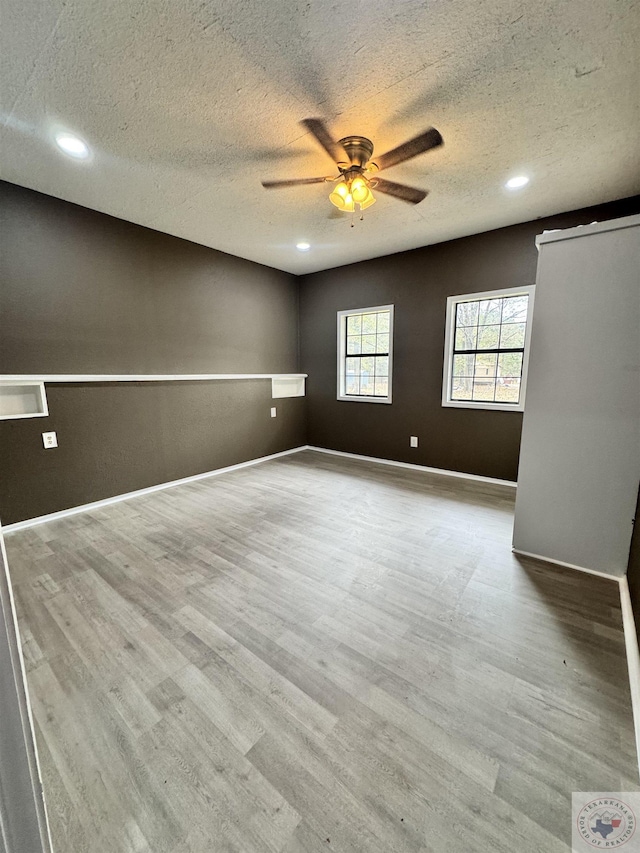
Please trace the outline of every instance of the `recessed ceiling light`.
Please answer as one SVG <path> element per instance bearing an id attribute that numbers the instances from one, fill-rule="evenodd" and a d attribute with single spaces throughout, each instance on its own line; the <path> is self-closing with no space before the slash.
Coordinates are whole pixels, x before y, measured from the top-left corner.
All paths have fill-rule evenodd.
<path id="1" fill-rule="evenodd" d="M 90 153 L 88 145 L 80 138 L 68 132 L 58 132 L 55 136 L 55 140 L 57 145 L 64 153 L 77 159 L 87 159 Z"/>
<path id="2" fill-rule="evenodd" d="M 296 245 L 296 249 L 301 252 L 307 252 L 311 248 L 310 243 L 306 242 L 302 241 L 304 242 L 298 242 Z"/>
<path id="3" fill-rule="evenodd" d="M 529 178 L 525 176 L 518 176 L 510 179 L 505 183 L 506 188 L 511 189 L 517 189 L 521 188 L 525 186 L 529 183 Z"/>

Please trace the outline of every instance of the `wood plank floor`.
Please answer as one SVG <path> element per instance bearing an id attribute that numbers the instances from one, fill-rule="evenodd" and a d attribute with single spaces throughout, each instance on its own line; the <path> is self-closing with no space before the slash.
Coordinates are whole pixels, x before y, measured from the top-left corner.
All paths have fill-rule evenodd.
<path id="1" fill-rule="evenodd" d="M 58 853 L 319 853 L 323 851 L 401 853 L 568 853 L 571 791 L 638 791 L 636 758 L 617 583 L 515 557 L 510 553 L 513 501 L 510 490 L 307 452 L 47 524 L 7 537 L 54 843 Z"/>

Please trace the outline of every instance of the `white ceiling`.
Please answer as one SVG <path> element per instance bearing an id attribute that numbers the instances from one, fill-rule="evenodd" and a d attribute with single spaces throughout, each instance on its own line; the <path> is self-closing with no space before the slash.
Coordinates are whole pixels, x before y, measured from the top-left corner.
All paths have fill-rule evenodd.
<path id="1" fill-rule="evenodd" d="M 632 0 L 395 0 L 215 0 L 4 0 L 2 17 L 2 178 L 248 259 L 299 274 L 420 246 L 638 193 L 640 117 L 637 47 L 640 42 L 640 5 Z M 331 160 L 298 123 L 309 115 L 325 117 L 336 138 L 354 133 L 370 137 L 379 154 L 434 124 L 444 136 L 444 147 L 384 172 L 384 177 L 431 190 L 426 200 L 414 207 L 384 195 L 351 229 L 349 215 L 337 213 L 328 200 L 328 184 L 266 191 L 259 180 L 331 174 Z M 51 136 L 57 126 L 76 132 L 89 142 L 94 156 L 89 164 L 73 161 L 53 147 Z M 527 189 L 507 193 L 503 181 L 517 173 L 531 176 Z M 313 244 L 307 255 L 294 250 L 299 239 Z"/>

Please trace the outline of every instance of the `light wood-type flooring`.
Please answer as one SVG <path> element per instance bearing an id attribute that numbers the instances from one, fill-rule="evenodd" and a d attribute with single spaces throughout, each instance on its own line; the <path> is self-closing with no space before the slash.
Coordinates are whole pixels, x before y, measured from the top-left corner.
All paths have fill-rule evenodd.
<path id="1" fill-rule="evenodd" d="M 572 791 L 638 791 L 631 709 L 617 583 L 513 556 L 510 550 L 513 490 L 305 451 L 288 457 L 46 524 L 7 537 L 51 825 L 57 853 L 319 853 L 331 850 L 342 853 L 569 853 Z"/>

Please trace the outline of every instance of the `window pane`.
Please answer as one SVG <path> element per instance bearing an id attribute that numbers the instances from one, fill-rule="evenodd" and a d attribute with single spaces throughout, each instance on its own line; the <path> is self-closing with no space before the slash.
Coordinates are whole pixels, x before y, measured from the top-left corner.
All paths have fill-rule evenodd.
<path id="1" fill-rule="evenodd" d="M 379 312 L 377 316 L 377 333 L 388 333 L 390 328 L 390 311 L 385 311 L 383 312 Z"/>
<path id="2" fill-rule="evenodd" d="M 507 297 L 503 299 L 502 322 L 505 323 L 526 322 L 528 305 L 528 296 L 523 296 Z"/>
<path id="3" fill-rule="evenodd" d="M 472 379 L 469 377 L 455 377 L 452 381 L 452 387 L 451 396 L 453 400 L 470 400 L 472 395 Z"/>
<path id="4" fill-rule="evenodd" d="M 364 357 L 359 360 L 360 364 L 360 372 L 362 373 L 373 374 L 374 370 L 374 366 L 375 360 L 373 357 Z"/>
<path id="5" fill-rule="evenodd" d="M 359 394 L 359 380 L 357 376 L 347 376 L 345 384 L 345 393 L 349 395 L 355 395 Z"/>
<path id="6" fill-rule="evenodd" d="M 506 324 L 501 327 L 501 336 L 500 347 L 524 347 L 525 332 L 526 324 L 524 323 L 516 323 L 512 324 Z"/>
<path id="7" fill-rule="evenodd" d="M 492 325 L 490 326 L 480 326 L 478 329 L 477 349 L 494 349 L 498 347 L 500 335 L 500 325 Z"/>
<path id="8" fill-rule="evenodd" d="M 356 315 L 352 315 L 347 317 L 347 335 L 359 335 L 361 332 L 361 327 L 362 315 L 358 314 Z"/>
<path id="9" fill-rule="evenodd" d="M 375 384 L 375 396 L 388 396 L 388 378 L 384 377 L 380 378 L 376 377 Z"/>
<path id="10" fill-rule="evenodd" d="M 501 299 L 495 299 L 491 300 L 481 300 L 479 303 L 479 315 L 478 319 L 479 325 L 488 325 L 499 324 L 501 319 Z"/>
<path id="11" fill-rule="evenodd" d="M 362 372 L 360 379 L 360 395 L 373 395 L 375 392 L 375 386 L 374 381 L 373 374 L 369 374 Z"/>
<path id="12" fill-rule="evenodd" d="M 362 334 L 376 334 L 377 315 L 375 314 L 366 314 L 362 315 Z"/>
<path id="13" fill-rule="evenodd" d="M 494 401 L 495 385 L 495 379 L 483 380 L 478 380 L 474 379 L 473 388 L 473 401 Z"/>
<path id="14" fill-rule="evenodd" d="M 377 343 L 376 352 L 389 352 L 389 334 L 377 334 Z"/>
<path id="15" fill-rule="evenodd" d="M 497 354 L 477 354 L 475 360 L 474 378 L 478 383 L 487 380 L 491 385 L 492 378 L 496 376 L 497 360 Z"/>
<path id="16" fill-rule="evenodd" d="M 389 360 L 387 356 L 383 356 L 381 357 L 376 357 L 375 362 L 375 372 L 376 378 L 381 377 L 386 377 L 388 374 L 388 364 Z"/>
<path id="17" fill-rule="evenodd" d="M 455 350 L 470 350 L 476 348 L 477 330 L 474 326 L 470 328 L 460 328 L 456 330 L 455 341 Z"/>
<path id="18" fill-rule="evenodd" d="M 340 329 L 344 337 L 344 352 L 341 363 L 342 378 L 340 384 L 346 397 L 389 397 L 391 385 L 389 350 L 392 344 L 391 337 L 391 310 L 381 310 L 372 309 L 368 311 L 356 311 L 345 315 L 345 325 Z"/>
<path id="19" fill-rule="evenodd" d="M 374 353 L 376 350 L 376 335 L 374 334 L 372 335 L 362 335 L 362 353 Z"/>
<path id="20" fill-rule="evenodd" d="M 456 313 L 456 327 L 462 327 L 477 325 L 479 303 L 477 300 L 472 302 L 463 302 L 457 304 Z"/>
<path id="21" fill-rule="evenodd" d="M 498 402 L 519 403 L 520 387 L 521 379 L 512 378 L 498 380 L 495 400 Z"/>
<path id="22" fill-rule="evenodd" d="M 499 355 L 498 360 L 498 376 L 503 377 L 521 377 L 523 353 L 504 353 Z"/>
<path id="23" fill-rule="evenodd" d="M 357 353 L 361 353 L 361 338 L 358 334 L 358 336 L 347 336 L 347 354 Z"/>
<path id="24" fill-rule="evenodd" d="M 529 316 L 530 293 L 521 294 L 513 287 L 512 295 L 507 291 L 483 298 L 474 298 L 474 294 L 459 297 L 455 304 L 455 311 L 450 369 L 451 373 L 446 382 L 445 397 L 452 401 L 466 402 L 506 404 L 505 408 L 518 403 L 522 395 L 521 390 L 525 337 Z"/>
<path id="25" fill-rule="evenodd" d="M 475 359 L 473 355 L 455 355 L 453 361 L 453 376 L 473 376 L 474 363 Z"/>

